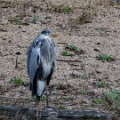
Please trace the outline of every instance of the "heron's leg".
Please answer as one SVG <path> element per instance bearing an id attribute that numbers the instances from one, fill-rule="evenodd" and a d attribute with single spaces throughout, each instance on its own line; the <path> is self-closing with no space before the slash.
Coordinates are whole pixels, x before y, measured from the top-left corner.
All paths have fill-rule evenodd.
<path id="1" fill-rule="evenodd" d="M 46 108 L 50 107 L 49 106 L 48 96 L 47 85 L 46 86 Z"/>

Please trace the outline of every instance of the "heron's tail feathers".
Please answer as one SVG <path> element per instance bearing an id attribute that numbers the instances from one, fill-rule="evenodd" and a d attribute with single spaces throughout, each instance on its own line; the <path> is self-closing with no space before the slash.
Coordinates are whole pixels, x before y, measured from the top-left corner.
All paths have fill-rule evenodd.
<path id="1" fill-rule="evenodd" d="M 37 100 L 40 101 L 40 97 L 42 97 L 42 95 L 45 89 L 45 81 L 38 80 L 37 86 L 38 84 L 37 89 Z"/>

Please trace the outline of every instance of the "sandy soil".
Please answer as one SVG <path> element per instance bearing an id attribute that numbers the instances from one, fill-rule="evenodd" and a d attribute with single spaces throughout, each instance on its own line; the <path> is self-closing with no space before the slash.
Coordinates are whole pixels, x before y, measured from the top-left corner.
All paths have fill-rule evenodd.
<path id="1" fill-rule="evenodd" d="M 40 0 L 33 1 L 15 0 L 17 1 L 9 0 L 1 0 L 0 3 L 0 92 L 0 99 L 1 103 L 8 104 L 12 104 L 28 106 L 34 106 L 35 102 L 34 100 L 31 100 L 31 94 L 29 90 L 29 78 L 27 73 L 26 64 L 26 57 L 27 50 L 29 46 L 36 36 L 46 27 L 52 31 L 54 35 L 54 39 L 57 49 L 57 59 L 62 60 L 72 60 L 74 62 L 57 61 L 57 66 L 49 86 L 50 100 L 50 105 L 63 109 L 90 109 L 97 110 L 108 113 L 112 114 L 113 119 L 119 120 L 120 115 L 120 111 L 117 106 L 110 102 L 106 96 L 106 92 L 112 89 L 120 91 L 120 25 L 120 5 L 116 3 L 112 3 L 106 0 L 81 0 L 80 2 L 77 0 L 72 0 L 66 1 L 56 0 L 38 1 Z M 83 53 L 79 54 L 75 54 L 71 56 L 63 56 L 59 53 L 65 50 L 65 44 L 71 44 L 76 46 L 84 51 Z M 100 54 L 106 54 L 112 56 L 115 60 L 108 62 L 103 62 L 95 58 Z M 24 86 L 17 86 L 11 83 L 11 79 L 16 77 L 20 78 L 27 84 Z M 64 6 L 70 7 L 72 11 L 65 13 L 60 10 Z M 104 99 L 104 102 L 100 104 L 93 102 L 96 99 Z M 15 67 L 16 59 L 18 56 L 18 67 L 16 70 Z M 45 101 L 41 101 L 42 107 L 46 106 L 45 105 Z M 104 87 L 99 85 L 104 82 Z M 75 62 L 74 60 L 78 60 L 82 62 Z M 72 73 L 76 76 L 71 76 Z M 47 20 L 45 19 L 47 16 Z"/>

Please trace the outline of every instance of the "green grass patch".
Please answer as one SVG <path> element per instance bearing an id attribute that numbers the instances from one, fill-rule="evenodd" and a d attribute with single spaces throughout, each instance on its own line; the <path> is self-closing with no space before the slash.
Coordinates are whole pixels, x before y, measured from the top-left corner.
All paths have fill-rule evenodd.
<path id="1" fill-rule="evenodd" d="M 67 45 L 65 48 L 75 52 L 78 53 L 81 51 L 79 48 L 74 45 Z"/>
<path id="2" fill-rule="evenodd" d="M 17 77 L 16 77 L 12 79 L 11 78 L 11 83 L 15 85 L 26 85 L 26 84 L 21 78 Z"/>
<path id="3" fill-rule="evenodd" d="M 99 28 L 95 28 L 95 30 L 100 31 L 105 31 L 105 28 L 103 27 L 97 27 Z"/>
<path id="4" fill-rule="evenodd" d="M 105 82 L 99 82 L 97 83 L 98 87 L 103 88 L 105 87 Z"/>
<path id="5" fill-rule="evenodd" d="M 45 19 L 51 19 L 51 16 L 46 16 Z"/>
<path id="6" fill-rule="evenodd" d="M 63 85 L 64 84 L 59 82 L 54 85 L 57 87 L 59 87 Z"/>
<path id="7" fill-rule="evenodd" d="M 83 13 L 78 19 L 78 24 L 83 24 L 92 22 L 91 21 L 91 19 L 93 15 L 90 13 Z"/>
<path id="8" fill-rule="evenodd" d="M 65 106 L 63 105 L 59 105 L 59 109 L 65 109 Z"/>
<path id="9" fill-rule="evenodd" d="M 98 54 L 100 55 L 96 56 L 96 59 L 99 60 L 104 61 L 102 62 L 109 61 L 113 61 L 114 59 L 114 58 L 106 54 Z"/>
<path id="10" fill-rule="evenodd" d="M 119 85 L 120 83 L 120 79 L 116 80 L 116 83 L 117 81 Z"/>
<path id="11" fill-rule="evenodd" d="M 83 108 L 87 109 L 92 108 L 88 105 L 83 105 Z M 88 118 L 88 120 L 89 120 L 89 119 Z"/>
<path id="12" fill-rule="evenodd" d="M 66 87 L 63 85 L 64 84 L 59 82 L 55 84 L 56 89 L 64 89 Z"/>
<path id="13" fill-rule="evenodd" d="M 19 18 L 15 18 L 13 24 L 16 25 L 22 25 L 23 24 Z"/>
<path id="14" fill-rule="evenodd" d="M 61 8 L 61 11 L 65 13 L 71 12 L 73 10 L 69 7 L 65 6 Z"/>
<path id="15" fill-rule="evenodd" d="M 44 95 L 43 94 L 40 100 L 43 101 L 47 100 L 46 99 L 46 96 Z"/>
<path id="16" fill-rule="evenodd" d="M 66 96 L 62 96 L 63 101 L 64 100 L 67 100 L 69 98 Z"/>
<path id="17" fill-rule="evenodd" d="M 105 100 L 98 98 L 95 99 L 91 102 L 93 102 L 97 104 L 102 104 L 106 101 Z"/>
<path id="18" fill-rule="evenodd" d="M 57 95 L 57 93 L 58 92 L 54 91 L 53 90 L 52 95 Z"/>
<path id="19" fill-rule="evenodd" d="M 118 107 L 119 110 L 120 108 L 120 91 L 113 89 L 111 90 L 109 90 L 106 94 L 108 100 L 117 107 Z"/>
<path id="20" fill-rule="evenodd" d="M 80 74 L 80 78 L 84 79 L 88 79 L 87 78 L 86 74 L 82 74 L 81 76 Z"/>
<path id="21" fill-rule="evenodd" d="M 92 16 L 92 14 L 91 13 L 87 13 L 86 16 L 88 18 Z"/>
<path id="22" fill-rule="evenodd" d="M 69 56 L 71 54 L 67 51 L 62 51 L 60 54 L 63 56 Z"/>
<path id="23" fill-rule="evenodd" d="M 80 90 L 76 91 L 76 94 L 84 94 L 86 92 L 83 90 Z"/>
<path id="24" fill-rule="evenodd" d="M 43 21 L 45 17 L 41 16 L 39 17 L 34 14 L 33 13 L 31 20 L 30 18 L 30 22 L 34 23 L 35 24 L 40 21 Z"/>

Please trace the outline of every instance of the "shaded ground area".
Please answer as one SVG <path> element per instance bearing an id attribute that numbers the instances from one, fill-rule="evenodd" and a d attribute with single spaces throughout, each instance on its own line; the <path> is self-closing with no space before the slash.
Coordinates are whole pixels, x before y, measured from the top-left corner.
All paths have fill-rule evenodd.
<path id="1" fill-rule="evenodd" d="M 26 55 L 28 47 L 33 40 L 41 31 L 47 27 L 54 33 L 54 38 L 57 48 L 57 59 L 60 59 L 57 62 L 57 66 L 49 87 L 50 100 L 50 105 L 62 109 L 90 109 L 97 110 L 112 114 L 113 119 L 119 120 L 120 115 L 120 53 L 120 3 L 113 3 L 106 0 L 88 0 L 79 2 L 78 0 L 68 0 L 61 1 L 61 0 L 35 1 L 25 1 L 21 0 L 17 1 L 8 0 L 4 1 L 1 0 L 0 3 L 0 92 L 0 99 L 1 103 L 14 105 L 35 106 L 35 101 L 31 99 L 31 94 L 29 90 L 29 78 L 27 74 L 26 63 Z M 17 77 L 25 82 L 25 85 L 16 85 L 10 80 Z M 68 49 L 67 44 L 76 46 L 80 50 L 83 52 L 74 52 L 73 49 Z M 104 54 L 113 58 L 108 60 L 99 60 L 100 54 Z M 61 55 L 61 51 L 66 51 L 70 53 L 65 56 Z M 45 107 L 45 97 L 41 103 L 41 107 Z M 15 69 L 17 56 L 18 58 L 18 67 L 19 68 Z"/>

